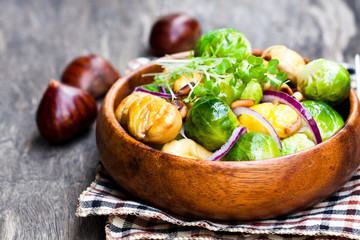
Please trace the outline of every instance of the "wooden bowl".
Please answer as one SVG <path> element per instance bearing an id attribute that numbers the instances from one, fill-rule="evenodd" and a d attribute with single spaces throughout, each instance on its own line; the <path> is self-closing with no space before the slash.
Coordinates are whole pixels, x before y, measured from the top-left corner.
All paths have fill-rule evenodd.
<path id="1" fill-rule="evenodd" d="M 345 103 L 348 116 L 344 127 L 331 138 L 313 147 L 297 153 L 271 159 L 241 162 L 224 162 L 197 160 L 181 157 L 161 152 L 138 141 L 128 134 L 115 119 L 114 110 L 123 98 L 132 92 L 135 87 L 151 82 L 151 77 L 141 78 L 142 74 L 162 71 L 161 67 L 154 65 L 148 65 L 130 73 L 116 82 L 106 95 L 98 116 L 96 130 L 97 145 L 103 165 L 108 172 L 123 189 L 135 196 L 161 209 L 181 216 L 214 220 L 257 220 L 276 217 L 309 207 L 326 198 L 339 189 L 348 181 L 357 169 L 360 163 L 360 143 L 359 100 L 352 88 L 349 100 Z M 188 53 L 183 53 L 177 56 L 183 56 Z"/>

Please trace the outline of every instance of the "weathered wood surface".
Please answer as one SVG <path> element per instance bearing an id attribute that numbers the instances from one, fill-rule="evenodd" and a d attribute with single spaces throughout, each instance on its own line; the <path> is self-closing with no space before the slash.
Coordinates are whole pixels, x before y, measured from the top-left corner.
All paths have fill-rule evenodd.
<path id="1" fill-rule="evenodd" d="M 341 62 L 346 61 L 352 63 L 355 53 L 360 51 L 360 0 L 310 0 L 298 1 L 276 0 L 228 0 L 218 1 L 212 0 L 184 1 L 172 0 L 106 0 L 102 1 L 88 0 L 56 0 L 52 1 L 40 0 L 0 0 L 0 194 L 0 239 L 105 239 L 104 227 L 106 218 L 102 217 L 76 218 L 75 211 L 78 195 L 87 187 L 94 178 L 99 159 L 95 143 L 94 127 L 86 134 L 67 144 L 53 147 L 39 136 L 34 119 L 37 106 L 50 78 L 58 79 L 67 64 L 77 56 L 89 53 L 96 53 L 108 58 L 120 72 L 124 72 L 128 61 L 136 57 L 152 55 L 148 50 L 148 39 L 151 25 L 158 16 L 174 12 L 186 12 L 198 18 L 205 32 L 211 29 L 223 27 L 231 27 L 244 32 L 254 47 L 263 48 L 275 44 L 284 44 L 310 58 L 323 57 Z"/>

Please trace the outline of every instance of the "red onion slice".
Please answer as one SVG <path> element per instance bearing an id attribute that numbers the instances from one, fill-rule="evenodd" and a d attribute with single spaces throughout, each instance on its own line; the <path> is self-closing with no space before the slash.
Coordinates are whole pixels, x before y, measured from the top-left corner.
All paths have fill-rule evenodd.
<path id="1" fill-rule="evenodd" d="M 322 140 L 320 132 L 316 123 L 311 113 L 299 102 L 295 99 L 289 95 L 283 92 L 279 92 L 271 90 L 270 90 L 263 92 L 263 97 L 261 101 L 262 102 L 271 102 L 276 101 L 290 106 L 296 111 L 297 111 L 307 124 L 309 126 L 315 142 L 315 144 L 318 144 L 322 142 Z"/>
<path id="2" fill-rule="evenodd" d="M 164 86 L 160 85 L 159 84 L 158 88 L 161 94 L 162 93 L 166 93 Z"/>
<path id="3" fill-rule="evenodd" d="M 227 141 L 221 148 L 216 151 L 209 157 L 204 160 L 214 161 L 218 160 L 226 154 L 233 146 L 241 135 L 247 131 L 245 127 L 239 127 L 235 128 L 230 137 Z"/>
<path id="4" fill-rule="evenodd" d="M 170 94 L 157 92 L 151 91 L 140 87 L 136 87 L 138 88 L 135 88 L 134 92 L 143 92 L 151 94 L 159 97 L 166 98 L 171 98 L 174 96 Z M 180 95 L 174 94 L 174 95 L 176 98 L 180 97 Z"/>
<path id="5" fill-rule="evenodd" d="M 264 125 L 264 126 L 268 131 L 270 134 L 270 135 L 274 140 L 280 150 L 282 149 L 282 144 L 280 138 L 277 133 L 276 131 L 269 121 L 259 113 L 254 110 L 251 109 L 246 107 L 236 107 L 232 109 L 234 113 L 237 117 L 243 114 L 246 114 L 254 118 Z"/>

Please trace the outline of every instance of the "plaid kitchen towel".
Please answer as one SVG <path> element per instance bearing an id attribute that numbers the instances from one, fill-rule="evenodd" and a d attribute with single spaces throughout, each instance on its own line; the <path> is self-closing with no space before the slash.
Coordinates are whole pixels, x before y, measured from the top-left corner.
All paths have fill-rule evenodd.
<path id="1" fill-rule="evenodd" d="M 142 202 L 126 194 L 107 174 L 101 166 L 96 177 L 92 184 L 80 195 L 76 212 L 76 216 L 83 217 L 91 215 L 110 215 L 105 229 L 108 240 L 123 239 L 235 239 L 269 239 L 273 240 L 282 239 L 315 239 L 309 236 L 317 236 L 316 239 L 338 239 L 335 237 L 344 237 L 354 239 L 360 239 L 360 168 L 346 185 L 330 197 L 309 209 L 280 218 L 259 221 L 243 222 L 216 222 L 204 219 L 200 220 L 185 218 L 168 213 Z"/>

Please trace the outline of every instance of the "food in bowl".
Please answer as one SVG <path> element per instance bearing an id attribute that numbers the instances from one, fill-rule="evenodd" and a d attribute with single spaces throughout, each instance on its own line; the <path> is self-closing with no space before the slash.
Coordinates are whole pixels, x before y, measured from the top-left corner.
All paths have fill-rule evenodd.
<path id="1" fill-rule="evenodd" d="M 325 59 L 314 60 L 307 64 L 300 55 L 284 46 L 272 46 L 262 52 L 260 56 L 251 55 L 251 45 L 243 33 L 232 29 L 217 29 L 204 34 L 197 42 L 194 54 L 182 59 L 173 58 L 160 60 L 155 62 L 164 68 L 163 72 L 153 73 L 154 82 L 137 88 L 117 106 L 115 113 L 117 120 L 135 138 L 148 144 L 160 146 L 162 151 L 184 157 L 191 157 L 203 160 L 237 161 L 260 160 L 297 152 L 313 146 L 331 137 L 344 125 L 343 117 L 332 107 L 340 104 L 349 97 L 350 87 L 350 78 L 346 69 L 339 64 Z M 211 156 L 186 150 L 192 146 L 212 152 Z M 193 141 L 182 141 L 183 145 L 184 152 L 174 149 L 173 144 L 180 139 L 189 139 Z M 301 96 L 300 100 L 294 97 L 294 91 Z M 287 148 L 282 150 L 285 142 Z"/>
<path id="2" fill-rule="evenodd" d="M 232 148 L 234 158 L 224 160 L 223 152 L 217 150 L 213 152 L 206 149 L 194 140 L 177 137 L 167 145 L 172 153 L 161 151 L 162 145 L 147 143 L 132 136 L 116 117 L 116 109 L 125 98 L 135 92 L 151 91 L 163 96 L 180 109 L 181 117 L 188 114 L 196 102 L 184 100 L 191 90 L 190 86 L 180 87 L 187 80 L 193 88 L 197 84 L 205 87 L 204 78 L 195 73 L 192 79 L 184 77 L 179 83 L 175 95 L 186 95 L 181 104 L 177 104 L 178 98 L 171 102 L 172 95 L 168 88 L 154 84 L 154 75 L 162 75 L 169 71 L 169 67 L 164 71 L 162 58 L 129 73 L 116 82 L 108 92 L 100 108 L 96 124 L 96 141 L 101 161 L 107 171 L 122 189 L 157 208 L 179 216 L 214 220 L 239 221 L 267 219 L 291 213 L 311 206 L 328 197 L 343 186 L 352 176 L 360 164 L 360 149 L 356 146 L 360 145 L 360 106 L 355 91 L 351 88 L 349 97 L 339 104 L 333 107 L 342 117 L 345 123 L 334 135 L 323 141 L 320 132 L 314 135 L 310 128 L 302 125 L 314 126 L 316 117 L 306 115 L 301 121 L 301 132 L 280 141 L 282 148 L 281 153 L 277 152 L 279 141 L 274 139 L 276 131 L 269 126 L 269 121 L 264 121 L 261 114 L 250 108 L 259 101 L 259 96 L 268 103 L 272 103 L 274 99 L 294 105 L 293 109 L 300 108 L 302 95 L 300 91 L 294 92 L 290 85 L 271 85 L 271 81 L 259 85 L 264 88 L 258 92 L 258 82 L 249 78 L 248 85 L 244 86 L 235 81 L 240 87 L 240 91 L 231 84 L 221 84 L 226 93 L 219 98 L 231 109 L 235 108 L 242 114 L 250 114 L 268 128 L 269 133 L 259 133 L 243 134 L 246 128 L 242 126 L 235 127 L 230 137 L 235 141 L 227 141 L 221 148 Z M 257 138 L 267 143 L 277 156 L 253 161 L 232 161 L 248 152 L 237 152 L 238 143 L 243 141 L 247 144 Z M 251 67 L 261 66 L 251 71 L 253 75 L 264 72 L 261 63 L 269 62 L 264 68 L 270 69 L 269 73 L 274 76 L 277 68 L 269 56 L 259 59 L 255 56 L 261 56 L 263 51 L 253 49 L 247 60 L 253 63 Z M 189 52 L 182 52 L 165 59 L 168 63 L 175 59 L 177 65 L 196 58 Z M 250 99 L 251 93 L 241 100 L 242 92 L 244 88 L 254 89 L 254 98 Z M 278 73 L 273 82 L 282 82 L 282 74 Z M 206 97 L 213 98 L 217 96 L 206 96 L 208 92 L 197 88 L 199 94 L 205 93 Z M 244 79 L 251 73 L 238 72 Z M 249 155 L 255 155 L 259 152 L 253 148 Z M 222 60 L 217 63 L 226 66 L 227 62 Z M 265 154 L 260 155 L 268 155 L 270 151 L 263 147 Z M 183 157 L 176 151 L 187 152 Z M 241 135 L 237 141 L 232 135 Z M 187 132 L 180 129 L 180 135 Z M 251 137 L 242 140 L 246 135 Z M 239 63 L 244 60 L 235 60 Z M 218 88 L 214 87 L 215 94 Z"/>

